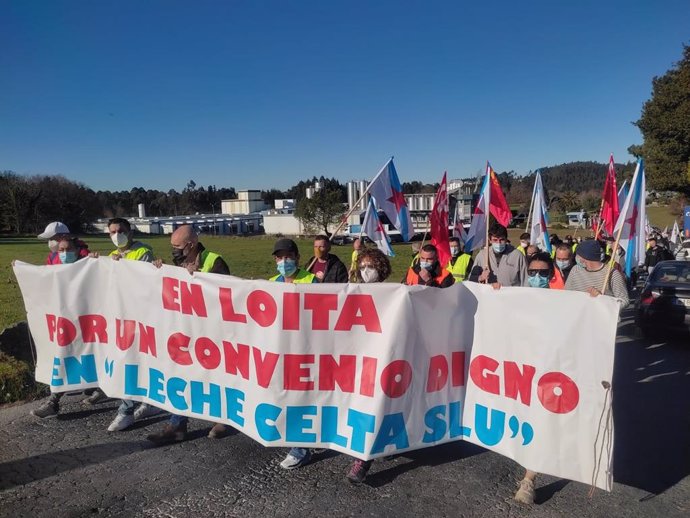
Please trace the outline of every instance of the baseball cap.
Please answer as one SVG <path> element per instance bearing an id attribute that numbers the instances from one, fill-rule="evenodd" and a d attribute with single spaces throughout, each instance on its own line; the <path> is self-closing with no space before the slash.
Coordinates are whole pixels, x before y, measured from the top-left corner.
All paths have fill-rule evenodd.
<path id="1" fill-rule="evenodd" d="M 282 251 L 294 252 L 296 256 L 298 253 L 298 249 L 296 244 L 293 240 L 285 238 L 281 238 L 275 243 L 272 255 L 276 255 L 277 252 Z"/>
<path id="2" fill-rule="evenodd" d="M 40 239 L 52 239 L 54 236 L 62 234 L 70 234 L 70 230 L 64 223 L 60 222 L 50 222 L 45 229 L 45 231 L 37 236 Z"/>

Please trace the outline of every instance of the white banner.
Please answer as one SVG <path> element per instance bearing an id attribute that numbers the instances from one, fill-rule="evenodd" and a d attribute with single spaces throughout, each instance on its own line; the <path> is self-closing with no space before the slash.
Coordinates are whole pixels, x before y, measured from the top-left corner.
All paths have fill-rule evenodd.
<path id="1" fill-rule="evenodd" d="M 442 289 L 386 284 L 285 284 L 198 273 L 191 275 L 183 268 L 101 258 L 83 260 L 70 265 L 34 266 L 18 262 L 14 269 L 20 284 L 38 354 L 36 377 L 56 392 L 99 386 L 110 396 L 147 402 L 178 414 L 228 424 L 265 445 L 330 448 L 364 460 L 464 439 L 516 460 L 528 469 L 611 489 L 612 429 L 610 396 L 618 306 L 612 297 L 592 298 L 582 293 L 520 288 L 493 289 L 469 282 Z"/>

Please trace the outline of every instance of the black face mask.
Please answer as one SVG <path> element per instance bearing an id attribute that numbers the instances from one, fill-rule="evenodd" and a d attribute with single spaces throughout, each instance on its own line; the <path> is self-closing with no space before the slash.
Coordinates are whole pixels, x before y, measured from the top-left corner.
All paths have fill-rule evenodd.
<path id="1" fill-rule="evenodd" d="M 173 248 L 172 250 L 172 254 L 173 262 L 176 266 L 178 266 L 182 264 L 186 258 L 186 254 L 184 253 L 184 249 Z"/>

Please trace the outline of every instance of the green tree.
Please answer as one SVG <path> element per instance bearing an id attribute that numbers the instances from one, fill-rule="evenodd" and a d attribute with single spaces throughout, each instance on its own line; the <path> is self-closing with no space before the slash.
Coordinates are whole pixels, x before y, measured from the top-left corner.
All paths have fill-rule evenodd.
<path id="1" fill-rule="evenodd" d="M 573 191 L 567 191 L 560 196 L 558 203 L 561 208 L 564 212 L 572 211 L 580 208 L 580 199 L 578 195 Z"/>
<path id="2" fill-rule="evenodd" d="M 303 198 L 298 201 L 295 210 L 295 216 L 300 219 L 305 228 L 309 232 L 320 232 L 321 230 L 328 235 L 329 225 L 339 222 L 345 211 L 344 205 L 341 200 L 342 194 L 339 190 L 328 190 L 322 189 L 314 194 L 312 198 Z"/>
<path id="3" fill-rule="evenodd" d="M 683 190 L 687 192 L 690 185 L 690 92 L 690 46 L 684 46 L 683 59 L 662 76 L 653 78 L 652 85 L 652 97 L 643 105 L 641 118 L 634 123 L 641 131 L 643 138 L 643 144 L 630 146 L 629 153 L 645 159 L 647 177 L 651 188 L 662 190 Z"/>

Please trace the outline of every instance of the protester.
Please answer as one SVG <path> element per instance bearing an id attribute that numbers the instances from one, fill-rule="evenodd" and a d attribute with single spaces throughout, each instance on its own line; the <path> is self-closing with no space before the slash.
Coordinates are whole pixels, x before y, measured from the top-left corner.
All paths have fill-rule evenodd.
<path id="1" fill-rule="evenodd" d="M 50 230 L 46 228 L 46 233 L 49 234 L 54 230 L 61 234 L 49 236 L 56 242 L 55 251 L 56 257 L 58 262 L 49 262 L 46 264 L 70 264 L 76 262 L 84 257 L 80 252 L 76 239 L 68 234 L 69 230 L 62 223 L 56 222 L 64 227 Z M 31 414 L 36 417 L 41 418 L 53 417 L 59 414 L 59 403 L 65 392 L 52 393 L 46 402 L 36 409 L 32 410 Z M 39 237 L 45 238 L 43 234 Z"/>
<path id="2" fill-rule="evenodd" d="M 545 252 L 538 252 L 529 261 L 527 269 L 528 275 L 528 283 L 530 287 L 539 288 L 553 289 L 550 282 L 555 272 L 557 271 L 549 254 Z M 526 469 L 523 479 L 519 483 L 519 487 L 514 496 L 516 501 L 530 505 L 534 503 L 537 472 Z M 567 245 L 559 245 L 567 248 Z"/>
<path id="3" fill-rule="evenodd" d="M 314 240 L 314 256 L 307 261 L 307 270 L 315 275 L 318 281 L 324 283 L 344 283 L 348 282 L 349 275 L 347 269 L 340 259 L 334 254 L 330 254 L 331 244 L 327 236 L 323 235 L 319 235 Z"/>
<path id="4" fill-rule="evenodd" d="M 46 226 L 43 233 L 36 236 L 40 239 L 48 239 L 48 246 L 50 251 L 46 259 L 45 265 L 62 264 L 58 251 L 58 241 L 61 236 L 70 236 L 74 242 L 76 247 L 76 251 L 79 258 L 83 258 L 89 255 L 88 245 L 82 241 L 72 236 L 68 227 L 63 222 L 52 222 Z"/>
<path id="5" fill-rule="evenodd" d="M 565 284 L 565 290 L 588 292 L 591 296 L 597 296 L 602 294 L 604 281 L 607 275 L 608 265 L 604 265 L 604 252 L 599 242 L 595 240 L 587 240 L 580 243 L 576 252 L 576 267 L 572 269 Z M 626 308 L 629 303 L 629 297 L 624 276 L 616 269 L 612 269 L 608 282 L 603 294 L 617 298 L 622 308 Z"/>
<path id="6" fill-rule="evenodd" d="M 531 244 L 526 248 L 526 260 L 528 260 L 533 256 L 540 251 L 537 245 Z"/>
<path id="7" fill-rule="evenodd" d="M 653 235 L 648 238 L 648 248 L 645 255 L 644 268 L 651 274 L 655 266 L 661 261 L 673 259 L 673 255 L 665 248 L 658 244 L 656 236 Z"/>
<path id="8" fill-rule="evenodd" d="M 448 271 L 453 275 L 455 282 L 463 282 L 471 270 L 473 262 L 471 254 L 464 253 L 463 249 L 463 245 L 460 239 L 456 237 L 450 237 L 449 242 L 450 246 L 451 258 L 447 267 Z"/>
<path id="9" fill-rule="evenodd" d="M 489 230 L 490 249 L 483 249 L 477 254 L 474 267 L 470 276 L 470 281 L 493 284 L 497 283 L 503 286 L 527 286 L 526 257 L 511 245 L 506 245 L 507 235 L 507 229 L 502 225 L 495 223 Z"/>
<path id="10" fill-rule="evenodd" d="M 226 261 L 218 254 L 207 250 L 198 239 L 198 236 L 191 225 L 182 225 L 171 234 L 172 257 L 174 265 L 185 268 L 191 273 L 196 272 L 212 273 L 224 275 L 229 275 L 230 271 Z M 188 419 L 186 416 L 171 414 L 169 421 L 160 432 L 147 435 L 148 440 L 157 444 L 164 444 L 186 440 Z M 221 438 L 229 434 L 230 428 L 224 424 L 216 423 L 207 435 L 211 438 Z M 135 413 L 135 419 L 141 419 L 157 413 L 158 409 L 152 406 L 148 406 L 142 410 L 138 409 Z M 153 263 L 160 268 L 163 262 L 158 260 Z"/>
<path id="11" fill-rule="evenodd" d="M 444 288 L 450 286 L 454 283 L 454 279 L 450 272 L 446 269 L 442 268 L 438 260 L 437 250 L 435 246 L 430 244 L 426 244 L 420 250 L 418 259 L 414 261 L 413 265 L 409 268 L 406 276 L 401 282 L 407 285 L 419 285 Z"/>
<path id="12" fill-rule="evenodd" d="M 527 286 L 535 288 L 540 288 L 563 289 L 562 284 L 559 288 L 558 283 L 554 283 L 554 278 L 557 271 L 550 256 L 547 252 L 537 252 L 529 261 L 527 271 Z"/>
<path id="13" fill-rule="evenodd" d="M 552 286 L 552 288 L 563 289 L 567 280 L 569 274 L 574 266 L 573 255 L 571 248 L 572 245 L 568 245 L 567 243 L 563 243 L 556 248 L 555 253 L 555 268 Z"/>
<path id="14" fill-rule="evenodd" d="M 269 281 L 291 283 L 317 283 L 318 281 L 315 275 L 298 267 L 300 256 L 296 243 L 290 239 L 284 238 L 279 240 L 274 244 L 273 255 L 275 261 L 278 274 L 269 279 Z M 306 448 L 302 448 L 292 447 L 280 465 L 283 469 L 296 469 L 308 463 L 311 458 L 311 451 Z"/>
<path id="15" fill-rule="evenodd" d="M 111 240 L 117 248 L 108 255 L 114 260 L 118 260 L 122 259 L 148 262 L 152 262 L 154 258 L 152 250 L 149 246 L 138 241 L 133 241 L 133 232 L 129 221 L 123 218 L 114 218 L 109 220 L 108 225 L 108 230 Z M 112 432 L 125 430 L 131 427 L 135 421 L 135 402 L 131 400 L 122 400 L 115 419 L 110 424 L 107 430 Z M 149 405 L 142 403 L 137 412 L 137 415 L 145 415 L 149 410 Z M 97 398 L 90 398 L 85 401 L 93 403 L 97 401 Z M 90 257 L 98 257 L 99 253 L 91 253 Z"/>
<path id="16" fill-rule="evenodd" d="M 349 280 L 352 281 L 356 280 L 357 276 L 357 260 L 359 252 L 362 250 L 362 238 L 356 238 L 353 242 L 353 250 L 351 256 L 351 261 L 349 271 Z"/>
<path id="17" fill-rule="evenodd" d="M 526 253 L 527 248 L 530 244 L 531 235 L 530 234 L 525 232 L 520 235 L 520 244 L 517 248 L 517 250 L 521 252 L 524 256 Z"/>
<path id="18" fill-rule="evenodd" d="M 384 253 L 377 249 L 367 249 L 360 252 L 357 261 L 356 274 L 357 272 L 357 282 L 366 283 L 384 282 L 391 275 L 391 265 L 389 259 Z M 355 459 L 351 465 L 347 475 L 348 480 L 354 484 L 358 484 L 363 482 L 373 462 L 372 460 L 366 461 Z"/>

